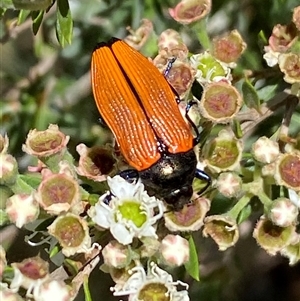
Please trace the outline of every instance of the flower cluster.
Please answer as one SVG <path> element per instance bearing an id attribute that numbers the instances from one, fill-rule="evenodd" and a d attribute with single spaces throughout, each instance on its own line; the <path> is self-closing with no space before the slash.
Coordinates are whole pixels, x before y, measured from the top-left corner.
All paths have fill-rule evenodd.
<path id="1" fill-rule="evenodd" d="M 282 104 L 261 97 L 251 73 L 238 79 L 238 64 L 247 46 L 238 30 L 233 30 L 211 40 L 208 36 L 204 25 L 211 8 L 211 1 L 182 0 L 176 7 L 168 9 L 170 16 L 176 21 L 187 26 L 196 33 L 203 48 L 197 52 L 192 52 L 179 32 L 172 29 L 165 30 L 157 38 L 158 55 L 151 61 L 165 76 L 179 98 L 192 101 L 182 101 L 179 106 L 192 129 L 200 132 L 200 147 L 195 147 L 198 168 L 206 171 L 212 180 L 211 188 L 202 195 L 195 192 L 202 191 L 203 183 L 197 179 L 193 182 L 193 193 L 190 203 L 186 204 L 179 210 L 167 204 L 144 185 L 139 177 L 127 179 L 121 171 L 129 166 L 112 145 L 87 147 L 83 142 L 75 147 L 79 157 L 78 164 L 68 149 L 69 136 L 65 135 L 56 125 L 51 125 L 44 131 L 35 130 L 30 131 L 22 149 L 28 155 L 35 159 L 35 166 L 29 166 L 26 175 L 19 172 L 19 163 L 9 152 L 9 140 L 7 136 L 0 136 L 0 187 L 5 203 L 1 209 L 2 225 L 12 223 L 18 228 L 25 228 L 33 234 L 27 239 L 30 245 L 46 245 L 51 259 L 61 266 L 53 273 L 49 273 L 49 264 L 38 256 L 9 264 L 4 248 L 0 247 L 0 298 L 18 300 L 22 297 L 38 301 L 54 298 L 58 300 L 73 300 L 77 293 L 99 261 L 100 255 L 103 260 L 101 270 L 110 274 L 114 282 L 111 292 L 117 297 L 126 296 L 131 301 L 145 300 L 188 301 L 188 284 L 174 279 L 165 269 L 183 266 L 194 279 L 199 279 L 198 254 L 192 237 L 200 233 L 205 237 L 210 237 L 222 252 L 234 246 L 243 234 L 239 226 L 253 213 L 252 200 L 259 204 L 260 215 L 251 232 L 258 245 L 271 255 L 282 254 L 293 265 L 300 261 L 300 235 L 298 226 L 300 203 L 300 136 L 293 135 L 288 130 L 295 105 L 299 104 L 300 66 L 299 48 L 300 7 L 296 7 L 293 12 L 292 23 L 288 25 L 276 25 L 265 49 L 264 57 L 269 67 L 279 66 L 283 80 L 291 85 L 290 94 L 295 98 L 289 98 Z M 128 28 L 129 34 L 124 40 L 139 51 L 151 38 L 154 28 L 151 21 L 144 19 L 136 31 Z M 260 136 L 253 130 L 271 111 L 284 104 L 286 108 L 284 117 L 277 129 L 265 136 Z M 193 90 L 193 85 L 200 86 L 200 94 Z M 68 274 L 63 268 L 62 262 L 68 266 Z M 253 139 L 247 139 L 254 132 Z"/>
<path id="2" fill-rule="evenodd" d="M 278 24 L 274 26 L 271 36 L 269 38 L 269 44 L 265 47 L 265 51 L 264 58 L 269 66 L 272 67 L 278 65 L 280 69 L 284 74 L 284 80 L 288 83 L 292 84 L 292 92 L 299 97 L 300 93 L 300 71 L 299 73 L 300 66 L 299 43 L 300 28 L 299 24 L 300 6 L 294 8 L 292 22 L 287 25 Z"/>

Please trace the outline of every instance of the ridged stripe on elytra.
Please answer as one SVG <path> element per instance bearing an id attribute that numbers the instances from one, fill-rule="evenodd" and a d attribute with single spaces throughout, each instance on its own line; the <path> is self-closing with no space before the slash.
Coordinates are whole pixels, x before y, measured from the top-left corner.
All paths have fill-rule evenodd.
<path id="1" fill-rule="evenodd" d="M 106 46 L 102 46 L 94 51 L 92 58 L 92 63 L 91 70 L 93 91 L 98 109 L 102 117 L 114 134 L 118 143 L 122 153 L 130 165 L 138 170 L 142 170 L 147 168 L 156 162 L 160 157 L 157 147 L 157 139 L 154 132 L 129 85 L 120 69 L 119 65 L 112 53 L 110 48 Z"/>
<path id="2" fill-rule="evenodd" d="M 145 57 L 122 41 L 118 40 L 111 45 L 112 50 L 119 63 L 128 77 L 138 95 L 147 116 L 156 134 L 163 142 L 167 147 L 168 151 L 172 153 L 185 152 L 193 148 L 193 136 L 190 128 L 183 118 L 179 110 L 174 93 L 172 89 L 164 77 L 152 63 Z"/>

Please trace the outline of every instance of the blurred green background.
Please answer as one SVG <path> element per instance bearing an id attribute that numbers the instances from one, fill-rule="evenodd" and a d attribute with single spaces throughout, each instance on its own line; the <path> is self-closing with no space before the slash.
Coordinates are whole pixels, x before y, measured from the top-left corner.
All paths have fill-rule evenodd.
<path id="1" fill-rule="evenodd" d="M 139 27 L 141 19 L 148 18 L 153 22 L 156 36 L 168 28 L 178 30 L 187 43 L 190 50 L 195 51 L 201 48 L 191 30 L 172 20 L 168 13 L 168 7 L 173 7 L 178 1 L 148 0 L 126 0 L 122 1 L 112 0 L 71 0 L 69 3 L 73 21 L 73 34 L 71 44 L 62 48 L 57 40 L 55 29 L 56 15 L 54 6 L 45 14 L 37 34 L 33 35 L 31 18 L 26 19 L 19 26 L 15 26 L 18 11 L 9 8 L 3 13 L 1 21 L 0 67 L 1 83 L 0 87 L 1 97 L 0 109 L 1 113 L 1 133 L 7 133 L 10 139 L 10 153 L 18 158 L 21 169 L 25 169 L 32 159 L 24 155 L 21 149 L 28 131 L 33 128 L 41 130 L 47 128 L 50 123 L 57 124 L 64 133 L 71 136 L 69 149 L 76 157 L 75 146 L 82 142 L 89 146 L 103 144 L 111 139 L 110 133 L 101 127 L 97 110 L 92 96 L 89 72 L 91 54 L 96 44 L 113 36 L 121 38 L 127 35 L 126 27 L 130 26 L 134 29 Z M 251 235 L 255 216 L 252 223 L 244 225 L 243 236 L 235 247 L 221 253 L 210 239 L 199 239 L 201 264 L 201 283 L 184 277 L 182 269 L 174 271 L 175 279 L 179 277 L 190 284 L 190 296 L 192 301 L 300 301 L 300 265 L 289 267 L 287 260 L 269 256 L 257 246 Z M 268 37 L 276 23 L 286 24 L 291 21 L 292 8 L 300 4 L 298 0 L 214 0 L 212 11 L 207 24 L 208 33 L 212 37 L 233 29 L 238 29 L 248 46 L 239 66 L 239 70 L 249 69 L 258 70 L 266 67 L 262 57 L 262 45 L 258 37 L 260 30 Z M 112 283 L 109 276 L 97 271 L 93 272 L 90 284 L 94 300 L 120 300 L 110 294 L 109 287 Z M 10 261 L 19 260 L 38 253 L 36 248 L 28 250 L 22 242 L 22 232 L 17 243 L 13 244 L 8 254 Z M 141 51 L 152 58 L 156 53 L 156 48 L 150 43 Z M 81 295 L 75 300 L 83 300 Z"/>

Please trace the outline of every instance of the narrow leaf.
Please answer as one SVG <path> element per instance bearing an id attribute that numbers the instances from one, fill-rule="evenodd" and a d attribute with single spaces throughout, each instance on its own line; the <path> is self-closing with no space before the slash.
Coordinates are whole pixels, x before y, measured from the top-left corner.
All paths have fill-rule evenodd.
<path id="1" fill-rule="evenodd" d="M 198 257 L 197 250 L 192 236 L 190 236 L 189 239 L 189 250 L 190 254 L 189 260 L 185 265 L 186 270 L 192 278 L 193 278 L 198 281 L 200 280 L 199 270 Z"/>
<path id="2" fill-rule="evenodd" d="M 255 108 L 259 113 L 260 111 L 260 100 L 256 91 L 251 82 L 247 79 L 246 78 L 242 86 L 242 88 L 243 96 L 245 104 L 250 108 Z"/>
<path id="3" fill-rule="evenodd" d="M 26 19 L 29 16 L 30 12 L 29 10 L 20 10 L 18 17 L 17 25 L 19 25 L 23 23 Z"/>
<path id="4" fill-rule="evenodd" d="M 62 47 L 66 47 L 66 44 L 70 44 L 72 39 L 73 26 L 73 22 L 69 5 L 68 0 L 58 0 L 57 3 L 57 13 L 56 32 L 58 40 Z"/>
<path id="5" fill-rule="evenodd" d="M 44 13 L 44 11 L 42 10 L 40 11 L 33 11 L 32 10 L 31 15 L 33 22 L 32 26 L 33 32 L 36 35 L 39 29 L 43 19 Z"/>
<path id="6" fill-rule="evenodd" d="M 236 119 L 234 119 L 232 125 L 232 129 L 236 137 L 237 138 L 239 139 L 243 137 L 243 133 L 242 131 L 240 122 Z"/>

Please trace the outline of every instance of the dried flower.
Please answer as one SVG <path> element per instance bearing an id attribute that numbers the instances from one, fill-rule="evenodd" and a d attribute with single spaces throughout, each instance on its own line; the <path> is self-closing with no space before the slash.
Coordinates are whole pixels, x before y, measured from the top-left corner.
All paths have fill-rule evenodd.
<path id="1" fill-rule="evenodd" d="M 86 177 L 95 181 L 106 181 L 106 176 L 110 174 L 114 170 L 114 166 L 117 160 L 112 156 L 112 151 L 105 147 L 100 147 L 96 146 L 91 148 L 85 147 L 87 146 L 83 144 L 79 144 L 76 148 L 76 150 L 80 155 L 78 168 L 76 168 L 78 174 L 82 176 Z"/>
<path id="2" fill-rule="evenodd" d="M 125 37 L 124 40 L 126 43 L 137 50 L 140 50 L 146 42 L 153 31 L 153 25 L 151 21 L 147 19 L 142 19 L 141 23 L 142 23 L 140 27 L 135 31 L 133 30 L 129 27 L 125 28 L 129 31 L 130 34 Z"/>
<path id="3" fill-rule="evenodd" d="M 275 163 L 275 169 L 276 167 L 274 178 L 278 186 L 279 185 L 283 185 L 296 191 L 296 192 L 300 191 L 300 154 L 296 153 L 291 153 L 281 154 L 278 158 Z"/>
<path id="4" fill-rule="evenodd" d="M 172 18 L 176 20 L 178 22 L 182 24 L 191 24 L 189 23 L 195 22 L 203 18 L 208 15 L 211 9 L 211 1 L 209 0 L 183 0 L 174 8 L 169 8 L 169 12 Z"/>
<path id="5" fill-rule="evenodd" d="M 222 37 L 216 38 L 213 41 L 212 49 L 212 53 L 217 59 L 230 65 L 231 69 L 237 65 L 235 63 L 240 57 L 246 48 L 246 44 L 237 30 L 233 30 Z"/>
<path id="6" fill-rule="evenodd" d="M 230 171 L 234 171 L 240 169 L 240 161 L 242 156 L 243 144 L 241 140 L 236 139 L 232 133 L 226 130 L 220 130 L 218 137 L 211 140 L 204 146 L 203 151 L 205 158 L 205 162 L 208 168 L 215 172 Z"/>
<path id="7" fill-rule="evenodd" d="M 167 78 L 168 81 L 178 94 L 180 98 L 183 98 L 186 93 L 187 92 L 188 92 L 194 81 L 194 73 L 189 64 L 177 60 L 173 63 L 172 67 L 168 73 Z"/>
<path id="8" fill-rule="evenodd" d="M 58 126 L 51 124 L 46 131 L 38 131 L 35 129 L 31 130 L 28 135 L 25 143 L 21 149 L 28 154 L 39 157 L 45 157 L 62 152 L 64 152 L 66 148 L 65 148 L 70 138 L 69 136 L 65 136 L 61 131 L 60 133 Z"/>
<path id="9" fill-rule="evenodd" d="M 293 19 L 292 17 L 293 22 L 298 30 L 300 31 L 300 6 L 298 6 L 294 8 L 293 13 Z"/>
<path id="10" fill-rule="evenodd" d="M 287 53 L 285 54 L 281 54 L 279 57 L 278 62 L 280 69 L 284 74 L 284 80 L 288 83 L 292 84 L 296 83 L 300 83 L 300 54 Z"/>
<path id="11" fill-rule="evenodd" d="M 229 123 L 236 115 L 239 111 L 242 105 L 242 98 L 240 94 L 236 88 L 225 82 L 218 82 L 209 84 L 205 88 L 201 100 L 199 104 L 200 112 L 202 116 L 216 123 Z"/>
<path id="12" fill-rule="evenodd" d="M 210 236 L 216 242 L 218 246 L 220 251 L 224 251 L 228 248 L 234 245 L 237 241 L 239 237 L 239 232 L 236 221 L 230 217 L 225 215 L 213 215 L 205 218 L 204 223 L 203 235 L 206 237 Z"/>
<path id="13" fill-rule="evenodd" d="M 257 223 L 253 233 L 253 237 L 254 237 L 259 245 L 271 255 L 275 255 L 276 253 L 280 251 L 291 243 L 295 230 L 295 226 L 293 225 L 286 227 L 282 227 L 275 225 L 263 215 Z"/>
<path id="14" fill-rule="evenodd" d="M 81 202 L 81 196 L 78 182 L 71 176 L 71 172 L 64 170 L 60 173 L 57 174 L 45 169 L 42 172 L 43 179 L 38 188 L 35 196 L 41 207 L 45 210 L 50 214 L 55 215 L 65 212 L 71 211 L 78 214 L 83 211 L 83 206 Z"/>
<path id="15" fill-rule="evenodd" d="M 62 253 L 66 256 L 71 256 L 77 253 L 81 253 L 90 251 L 91 245 L 91 238 L 89 235 L 89 230 L 87 222 L 82 218 L 76 215 L 70 213 L 66 213 L 68 214 L 58 216 L 52 224 L 48 228 L 49 234 L 53 236 L 57 239 L 60 244 L 62 248 Z"/>
<path id="16" fill-rule="evenodd" d="M 211 201 L 206 198 L 200 197 L 195 198 L 190 204 L 185 205 L 182 210 L 178 211 L 171 211 L 164 214 L 165 220 L 165 226 L 171 231 L 197 231 L 202 227 L 204 218 L 209 210 Z"/>

